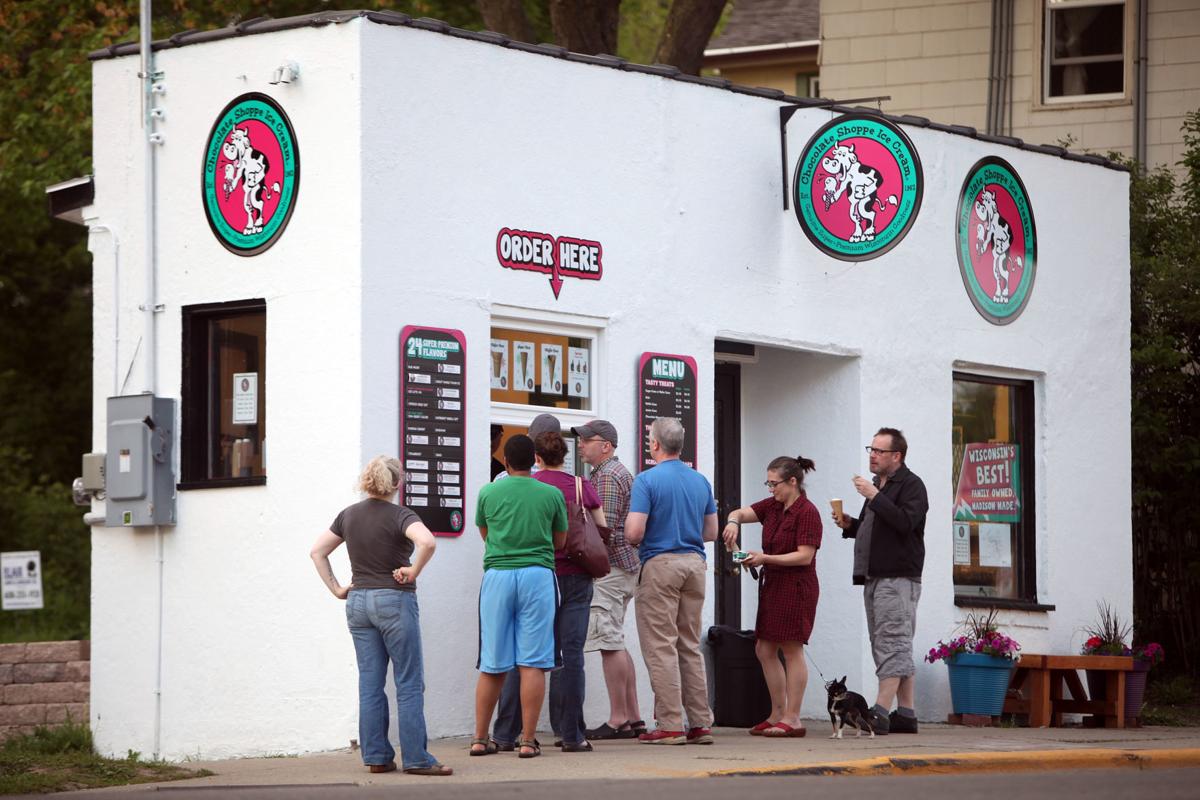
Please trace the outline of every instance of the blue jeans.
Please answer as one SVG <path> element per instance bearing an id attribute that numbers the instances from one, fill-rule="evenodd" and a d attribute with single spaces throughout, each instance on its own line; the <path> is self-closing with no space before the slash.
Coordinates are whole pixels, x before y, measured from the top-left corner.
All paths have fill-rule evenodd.
<path id="1" fill-rule="evenodd" d="M 561 649 L 562 668 L 550 673 L 549 712 L 552 730 L 567 744 L 577 744 L 585 740 L 586 727 L 583 718 L 585 683 L 583 647 L 587 636 L 594 579 L 587 575 L 566 575 L 557 577 L 561 603 L 555 620 L 557 646 Z M 500 698 L 493 736 L 500 744 L 514 743 L 519 739 L 522 725 L 519 675 L 516 669 L 507 674 Z"/>
<path id="2" fill-rule="evenodd" d="M 404 769 L 434 766 L 436 760 L 427 750 L 427 737 L 423 706 L 423 665 L 419 621 L 419 609 L 415 592 L 387 589 L 353 589 L 346 600 L 347 623 L 355 646 L 359 675 L 359 738 L 364 765 L 382 765 L 394 761 L 395 751 L 389 740 L 389 704 L 384 690 L 389 660 L 392 666 L 396 692 L 398 731 Z"/>

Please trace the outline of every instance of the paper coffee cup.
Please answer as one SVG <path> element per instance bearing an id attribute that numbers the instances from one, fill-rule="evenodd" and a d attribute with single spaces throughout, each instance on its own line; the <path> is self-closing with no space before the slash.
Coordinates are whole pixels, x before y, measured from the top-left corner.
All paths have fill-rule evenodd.
<path id="1" fill-rule="evenodd" d="M 843 516 L 843 500 L 835 498 L 830 500 L 830 504 L 836 518 L 840 522 Z"/>

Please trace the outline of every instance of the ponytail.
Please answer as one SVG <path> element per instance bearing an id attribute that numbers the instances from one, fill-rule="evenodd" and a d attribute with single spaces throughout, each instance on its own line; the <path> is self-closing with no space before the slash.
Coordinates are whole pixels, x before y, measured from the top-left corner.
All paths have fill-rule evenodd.
<path id="1" fill-rule="evenodd" d="M 784 482 L 793 478 L 797 479 L 797 488 L 803 489 L 804 474 L 815 471 L 815 463 L 810 459 L 800 456 L 794 458 L 782 456 L 772 460 L 766 468 L 770 471 L 777 471 Z"/>

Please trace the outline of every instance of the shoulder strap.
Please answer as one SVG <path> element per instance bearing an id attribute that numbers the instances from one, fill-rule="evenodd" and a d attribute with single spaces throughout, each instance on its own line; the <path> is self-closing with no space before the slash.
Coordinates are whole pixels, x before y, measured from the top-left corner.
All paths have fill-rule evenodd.
<path id="1" fill-rule="evenodd" d="M 576 499 L 576 504 L 582 507 L 582 479 L 579 475 L 575 477 Z"/>

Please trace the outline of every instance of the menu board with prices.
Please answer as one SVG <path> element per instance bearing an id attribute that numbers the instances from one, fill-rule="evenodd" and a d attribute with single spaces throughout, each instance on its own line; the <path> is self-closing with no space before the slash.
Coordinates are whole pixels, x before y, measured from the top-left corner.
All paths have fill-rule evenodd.
<path id="1" fill-rule="evenodd" d="M 697 436 L 697 366 L 693 357 L 647 352 L 640 357 L 638 369 L 639 415 L 639 428 L 641 436 L 641 456 L 639 472 L 656 465 L 650 455 L 648 434 L 651 423 L 659 417 L 678 418 L 684 427 L 685 439 L 680 459 L 689 466 L 696 468 Z"/>
<path id="2" fill-rule="evenodd" d="M 408 325 L 402 330 L 400 340 L 400 453 L 406 476 L 403 503 L 414 511 L 436 536 L 459 536 L 464 528 L 466 407 L 465 400 L 465 337 L 461 331 Z"/>

